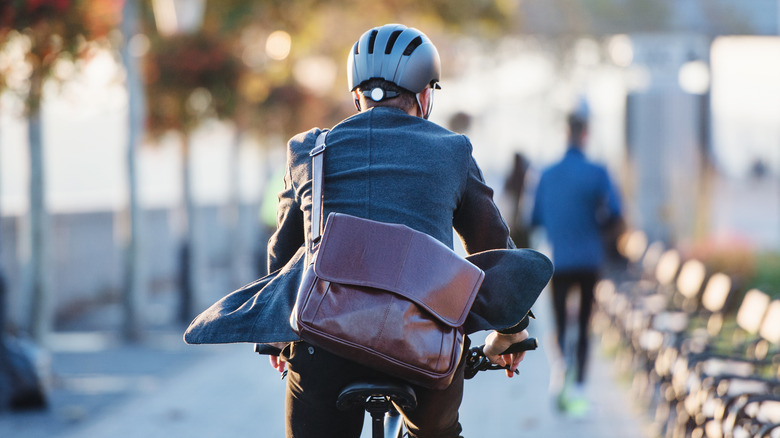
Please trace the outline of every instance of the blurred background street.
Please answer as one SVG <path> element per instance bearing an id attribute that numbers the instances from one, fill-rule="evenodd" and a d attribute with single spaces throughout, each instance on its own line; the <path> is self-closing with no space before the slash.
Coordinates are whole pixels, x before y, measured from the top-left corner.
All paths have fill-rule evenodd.
<path id="1" fill-rule="evenodd" d="M 0 436 L 27 437 L 97 438 L 109 436 L 136 437 L 169 437 L 173 436 L 204 437 L 241 436 L 284 437 L 284 386 L 277 372 L 269 366 L 267 358 L 256 355 L 248 345 L 186 346 L 181 341 L 182 327 L 161 327 L 150 331 L 147 339 L 139 344 L 123 344 L 93 320 L 92 329 L 57 333 L 55 347 L 51 349 L 53 372 L 50 409 L 42 412 L 27 412 L 0 416 Z M 509 380 L 503 372 L 484 372 L 467 382 L 461 416 L 465 436 L 558 437 L 576 437 L 587 436 L 613 438 L 646 436 L 648 426 L 639 406 L 628 394 L 629 382 L 621 376 L 601 350 L 595 353 L 591 386 L 593 409 L 586 418 L 569 419 L 556 410 L 554 396 L 549 392 L 555 360 L 552 321 L 537 320 L 529 330 L 541 340 L 541 349 L 527 354 L 520 368 L 521 374 Z M 547 298 L 542 298 L 536 307 L 541 315 L 549 313 Z M 481 343 L 481 336 L 475 336 L 474 343 Z"/>
<path id="2" fill-rule="evenodd" d="M 282 436 L 283 386 L 275 372 L 248 345 L 186 346 L 180 337 L 193 317 L 224 295 L 265 274 L 265 245 L 272 230 L 288 138 L 312 127 L 329 128 L 355 112 L 345 72 L 347 52 L 363 30 L 393 21 L 423 30 L 440 49 L 443 73 L 431 120 L 470 137 L 476 158 L 519 245 L 549 251 L 544 234 L 528 228 L 533 196 L 541 171 L 561 158 L 566 149 L 566 114 L 584 110 L 590 123 L 586 156 L 605 166 L 621 191 L 628 231 L 640 231 L 645 244 L 635 258 L 622 247 L 614 253 L 612 273 L 621 279 L 644 263 L 646 277 L 654 281 L 649 242 L 705 265 L 707 278 L 721 272 L 731 279 L 727 304 L 710 312 L 732 327 L 744 293 L 757 288 L 775 301 L 780 295 L 780 0 L 482 0 L 384 1 L 367 8 L 356 1 L 64 0 L 0 2 L 0 335 L 0 437 L 194 436 Z M 542 349 L 527 356 L 518 379 L 484 373 L 468 384 L 462 414 L 466 436 L 649 437 L 660 435 L 655 410 L 637 402 L 635 376 L 618 366 L 613 343 L 602 349 L 602 332 L 595 332 L 588 395 L 594 405 L 590 416 L 576 420 L 557 414 L 554 403 L 560 365 L 547 293 L 538 302 L 532 333 L 542 340 Z M 45 408 L 29 410 L 17 405 L 14 391 L 26 383 L 43 389 Z M 684 311 L 697 316 L 705 304 L 699 299 Z M 637 342 L 626 329 L 622 346 L 632 350 Z M 634 365 L 638 376 L 654 366 L 654 354 L 645 367 Z M 780 341 L 762 334 L 775 347 Z"/>

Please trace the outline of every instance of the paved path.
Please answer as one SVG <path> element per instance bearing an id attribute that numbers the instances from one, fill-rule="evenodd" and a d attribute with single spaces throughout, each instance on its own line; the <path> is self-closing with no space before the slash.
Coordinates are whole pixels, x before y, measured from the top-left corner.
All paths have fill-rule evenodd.
<path id="1" fill-rule="evenodd" d="M 534 352 L 528 352 L 520 367 L 521 374 L 510 379 L 499 373 L 483 373 L 467 383 L 461 414 L 465 437 L 485 437 L 490 436 L 515 437 L 596 438 L 640 438 L 647 437 L 646 417 L 632 401 L 628 387 L 621 383 L 609 359 L 603 355 L 595 341 L 590 367 L 587 395 L 592 403 L 590 416 L 582 419 L 572 419 L 562 415 L 555 408 L 556 379 L 551 383 L 554 366 L 557 360 L 553 329 L 551 306 L 548 299 L 548 293 L 544 293 L 534 307 L 538 320 L 533 321 L 529 331 L 540 338 L 541 348 Z"/>
<path id="2" fill-rule="evenodd" d="M 283 384 L 264 358 L 254 354 L 248 345 L 187 346 L 182 343 L 180 329 L 170 328 L 151 333 L 146 342 L 133 346 L 119 344 L 109 335 L 94 332 L 61 334 L 52 356 L 53 378 L 50 408 L 44 412 L 0 414 L 0 437 L 30 437 L 94 438 L 115 437 L 283 437 Z M 528 354 L 521 366 L 521 375 L 508 380 L 503 373 L 483 373 L 467 383 L 461 414 L 465 436 L 476 438 L 489 436 L 516 437 L 643 438 L 643 416 L 633 407 L 627 388 L 618 384 L 608 360 L 594 350 L 590 379 L 589 394 L 593 402 L 592 416 L 581 420 L 568 419 L 557 414 L 550 391 L 551 347 L 544 341 L 551 341 L 549 304 L 543 296 L 535 309 L 540 318 L 530 328 L 543 342 L 540 350 Z"/>

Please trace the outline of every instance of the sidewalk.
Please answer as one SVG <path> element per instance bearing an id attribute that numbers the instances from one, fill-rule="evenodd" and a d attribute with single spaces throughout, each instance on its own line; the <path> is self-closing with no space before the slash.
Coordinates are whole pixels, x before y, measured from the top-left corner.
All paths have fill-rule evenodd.
<path id="1" fill-rule="evenodd" d="M 59 334 L 58 347 L 52 353 L 53 379 L 50 408 L 43 412 L 0 414 L 0 437 L 53 437 L 72 438 L 145 437 L 283 437 L 283 384 L 264 358 L 254 354 L 249 345 L 188 346 L 181 341 L 181 328 L 171 327 L 151 333 L 140 345 L 121 345 L 110 335 L 98 333 Z M 529 328 L 543 343 L 538 351 L 528 353 L 520 368 L 521 374 L 509 380 L 500 372 L 482 373 L 467 383 L 461 416 L 465 436 L 475 438 L 491 436 L 514 437 L 591 437 L 608 438 L 643 437 L 644 416 L 634 409 L 627 388 L 618 384 L 608 360 L 601 356 L 596 342 L 591 362 L 588 391 L 593 403 L 591 416 L 581 420 L 566 419 L 555 411 L 554 398 L 549 392 L 552 332 L 548 302 L 543 295 L 534 310 L 540 318 Z"/>
<path id="2" fill-rule="evenodd" d="M 647 438 L 647 416 L 632 402 L 628 384 L 621 384 L 609 358 L 603 355 L 598 341 L 594 339 L 587 381 L 587 396 L 591 403 L 590 414 L 584 419 L 568 418 L 557 411 L 555 401 L 556 394 L 551 391 L 550 379 L 557 349 L 554 336 L 551 305 L 546 290 L 533 308 L 537 318 L 529 328 L 529 332 L 540 339 L 540 348 L 536 351 L 527 353 L 519 368 L 520 374 L 508 380 L 504 373 L 482 373 L 466 384 L 464 400 L 461 410 L 461 416 L 465 437 L 476 438 L 495 436 L 507 437 L 602 438 Z"/>

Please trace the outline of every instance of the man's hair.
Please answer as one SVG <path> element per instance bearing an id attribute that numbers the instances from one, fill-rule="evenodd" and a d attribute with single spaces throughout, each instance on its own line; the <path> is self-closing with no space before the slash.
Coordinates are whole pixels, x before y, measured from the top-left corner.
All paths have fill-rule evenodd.
<path id="1" fill-rule="evenodd" d="M 588 126 L 587 120 L 580 116 L 576 114 L 570 114 L 568 117 L 568 124 L 570 136 L 573 140 L 577 140 L 578 141 L 587 130 Z"/>
<path id="2" fill-rule="evenodd" d="M 365 100 L 366 107 L 385 106 L 393 107 L 408 111 L 415 106 L 417 102 L 415 94 L 391 82 L 378 78 L 372 78 L 361 83 L 357 88 L 359 91 L 368 90 L 375 88 L 381 88 L 386 91 L 400 93 L 397 97 L 385 100 L 379 102 L 375 102 L 366 96 Z"/>

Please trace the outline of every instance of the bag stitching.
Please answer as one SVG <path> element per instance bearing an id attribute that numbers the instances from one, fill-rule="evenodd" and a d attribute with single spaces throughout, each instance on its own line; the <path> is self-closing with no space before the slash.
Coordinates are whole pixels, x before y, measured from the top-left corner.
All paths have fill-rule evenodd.
<path id="1" fill-rule="evenodd" d="M 402 265 L 398 271 L 394 286 L 397 288 L 400 281 L 402 277 L 408 261 L 408 257 L 409 251 L 411 247 L 411 241 L 414 237 L 414 233 L 409 233 L 409 237 L 406 241 L 406 247 L 403 259 Z"/>
<path id="2" fill-rule="evenodd" d="M 390 310 L 394 296 L 390 295 L 390 301 L 387 306 L 386 306 L 384 315 L 382 319 L 382 322 L 380 326 L 380 330 L 378 334 L 377 335 L 377 340 L 381 339 L 385 327 L 387 322 L 387 320 Z"/>

